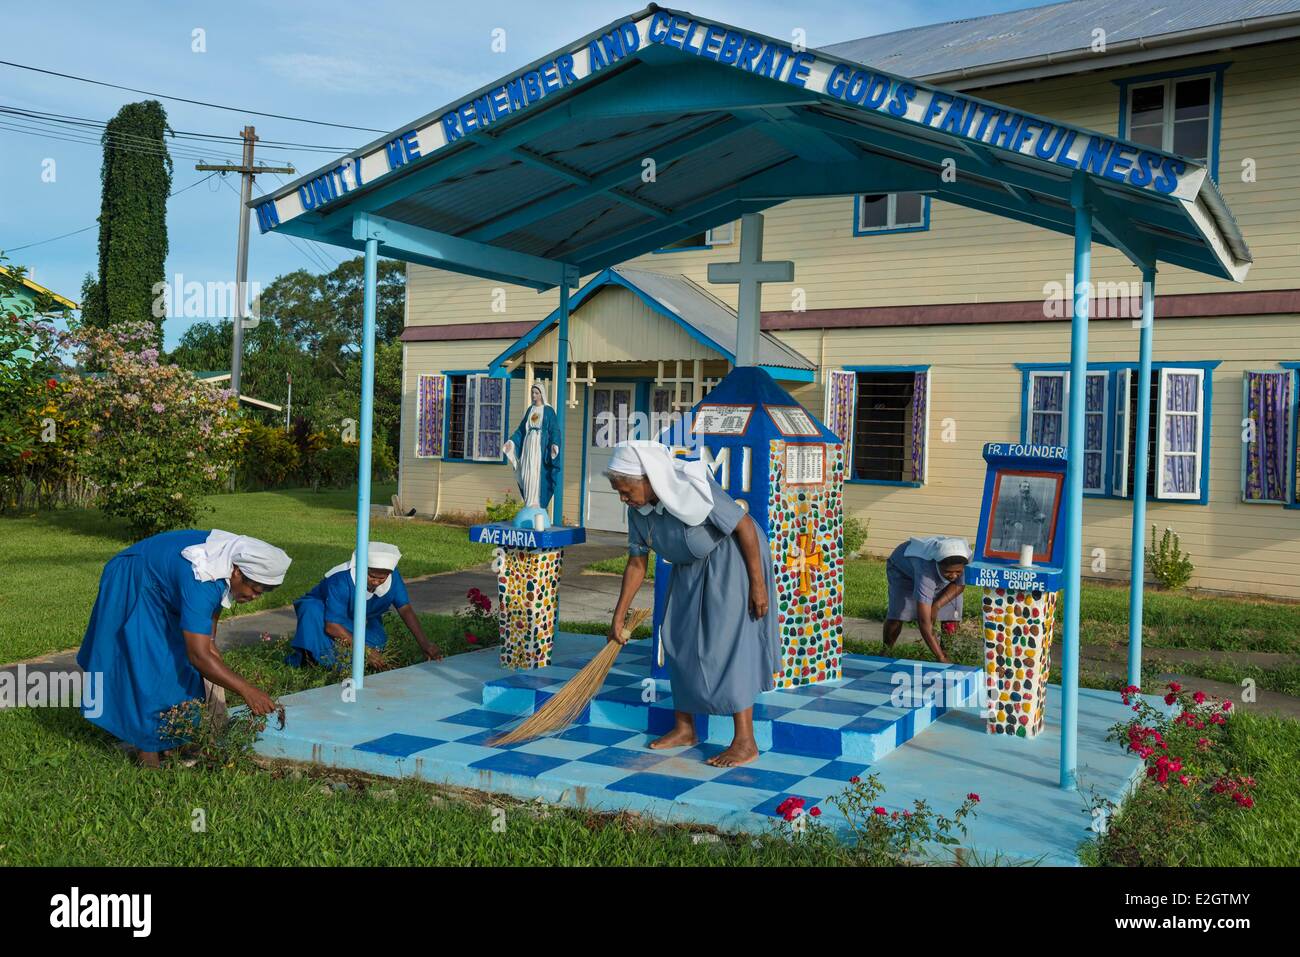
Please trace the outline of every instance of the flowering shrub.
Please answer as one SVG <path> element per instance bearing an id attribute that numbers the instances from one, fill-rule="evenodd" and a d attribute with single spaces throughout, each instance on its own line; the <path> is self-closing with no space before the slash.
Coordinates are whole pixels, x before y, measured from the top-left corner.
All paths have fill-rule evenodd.
<path id="1" fill-rule="evenodd" d="M 67 414 L 64 399 L 65 387 L 57 377 L 63 369 L 57 353 L 64 340 L 51 323 L 25 315 L 11 314 L 0 321 L 0 404 L 0 508 L 43 507 L 75 500 L 81 483 L 76 479 L 78 454 L 83 445 L 86 430 L 82 422 Z"/>
<path id="2" fill-rule="evenodd" d="M 1213 697 L 1202 691 L 1187 692 L 1178 682 L 1169 682 L 1164 699 L 1170 713 L 1151 705 L 1134 685 L 1125 688 L 1120 697 L 1133 710 L 1133 718 L 1113 726 L 1108 736 L 1144 762 L 1145 781 L 1119 814 L 1109 802 L 1103 802 L 1107 824 L 1101 830 L 1103 862 L 1136 865 L 1166 865 L 1178 862 L 1170 857 L 1172 843 L 1217 815 L 1248 810 L 1254 806 L 1254 779 L 1235 768 L 1228 742 L 1233 716 L 1233 702 Z M 1139 807 L 1143 813 L 1131 813 Z"/>
<path id="3" fill-rule="evenodd" d="M 486 647 L 499 641 L 499 619 L 493 609 L 493 600 L 475 586 L 467 591 L 467 607 L 454 613 L 456 620 L 466 642 L 473 647 Z"/>
<path id="4" fill-rule="evenodd" d="M 249 768 L 253 762 L 253 745 L 269 723 L 267 717 L 255 715 L 246 709 L 218 716 L 201 699 L 186 700 L 161 714 L 162 726 L 159 736 L 173 748 L 178 748 L 182 756 L 193 759 L 202 767 L 210 769 Z M 276 716 L 279 728 L 284 728 L 284 710 L 280 707 Z"/>
<path id="5" fill-rule="evenodd" d="M 978 793 L 970 792 L 951 818 L 936 813 L 925 800 L 915 800 L 911 810 L 890 811 L 878 802 L 885 788 L 874 774 L 864 779 L 853 776 L 846 790 L 827 799 L 844 815 L 853 836 L 852 844 L 841 844 L 830 829 L 820 822 L 821 810 L 818 806 L 805 811 L 805 799 L 795 796 L 785 798 L 775 809 L 792 837 L 816 842 L 829 854 L 846 858 L 845 863 L 863 866 L 902 865 L 920 863 L 930 845 L 954 846 L 961 843 L 954 830 L 966 835 L 964 820 L 973 813 L 980 800 Z"/>
<path id="6" fill-rule="evenodd" d="M 194 524 L 205 495 L 218 489 L 233 465 L 241 435 L 232 394 L 199 382 L 192 372 L 158 362 L 155 325 L 145 320 L 106 328 L 80 327 L 67 338 L 78 353 L 80 367 L 91 371 L 68 377 L 64 397 L 70 417 L 88 424 L 88 441 L 79 463 L 83 472 L 98 486 L 98 504 L 105 513 L 125 518 L 136 536 Z"/>

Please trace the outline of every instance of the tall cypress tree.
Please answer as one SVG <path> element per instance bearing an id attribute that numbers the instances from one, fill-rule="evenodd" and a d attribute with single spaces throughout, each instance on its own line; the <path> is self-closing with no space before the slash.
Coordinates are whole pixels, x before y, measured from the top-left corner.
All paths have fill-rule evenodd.
<path id="1" fill-rule="evenodd" d="M 88 297 L 82 314 L 87 322 L 106 327 L 128 320 L 150 319 L 159 327 L 158 341 L 161 346 L 163 317 L 153 315 L 154 284 L 165 280 L 165 261 L 168 250 L 166 204 L 171 185 L 173 165 L 163 138 L 168 130 L 165 111 L 159 102 L 150 100 L 126 105 L 106 125 L 103 138 L 102 195 L 99 223 L 99 257 L 97 281 L 88 281 L 82 292 Z"/>

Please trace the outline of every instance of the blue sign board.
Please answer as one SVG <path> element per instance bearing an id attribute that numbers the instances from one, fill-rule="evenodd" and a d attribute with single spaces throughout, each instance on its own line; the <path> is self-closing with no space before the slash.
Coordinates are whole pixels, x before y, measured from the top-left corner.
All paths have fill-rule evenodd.
<path id="1" fill-rule="evenodd" d="M 1061 587 L 1066 548 L 1072 546 L 1059 522 L 1064 503 L 1067 454 L 1065 447 L 1016 443 L 988 443 L 982 451 L 987 467 L 974 560 L 966 568 L 965 583 L 985 587 L 1027 591 L 1055 591 Z M 1031 564 L 1021 564 L 1027 552 L 1031 557 Z"/>

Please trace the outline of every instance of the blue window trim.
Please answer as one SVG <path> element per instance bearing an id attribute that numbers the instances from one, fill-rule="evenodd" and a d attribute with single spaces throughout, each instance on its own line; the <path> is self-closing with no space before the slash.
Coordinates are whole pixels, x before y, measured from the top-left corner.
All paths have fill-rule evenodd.
<path id="1" fill-rule="evenodd" d="M 1122 140 L 1127 138 L 1129 93 L 1132 86 L 1185 77 L 1208 75 L 1212 78 L 1211 128 L 1207 159 L 1210 177 L 1215 182 L 1219 182 L 1219 159 L 1224 80 L 1225 71 L 1232 65 L 1232 60 L 1220 63 L 1186 68 L 1178 70 L 1123 78 L 1112 81 L 1119 87 L 1119 105 L 1117 135 Z"/>
<path id="2" fill-rule="evenodd" d="M 1300 361 L 1284 361 L 1278 363 L 1279 369 L 1292 371 L 1291 424 L 1291 458 L 1289 462 L 1293 501 L 1286 503 L 1282 507 L 1289 510 L 1300 510 L 1300 488 L 1294 487 L 1296 483 L 1295 477 L 1297 468 L 1300 467 L 1300 393 Z M 1245 414 L 1243 409 L 1243 419 Z"/>
<path id="3" fill-rule="evenodd" d="M 922 194 L 922 221 L 921 225 L 915 225 L 878 229 L 860 229 L 860 216 L 861 194 L 855 194 L 854 199 L 852 228 L 854 237 L 878 236 L 901 233 L 928 231 L 931 226 L 931 194 Z"/>
<path id="4" fill-rule="evenodd" d="M 446 453 L 450 445 L 451 377 L 478 375 L 491 376 L 491 369 L 484 368 L 463 370 L 441 370 L 444 380 L 444 393 L 443 454 L 441 462 L 483 466 L 492 466 L 507 463 L 504 453 L 499 460 L 492 461 L 450 456 Z M 505 376 L 502 423 L 502 438 L 503 444 L 508 434 L 512 379 Z"/>
<path id="5" fill-rule="evenodd" d="M 1152 362 L 1153 375 L 1166 368 L 1185 369 L 1198 369 L 1203 371 L 1203 415 L 1200 460 L 1200 497 L 1196 499 L 1178 499 L 1148 498 L 1161 504 L 1207 505 L 1209 500 L 1209 473 L 1213 404 L 1213 372 L 1223 360 L 1197 360 L 1193 361 L 1164 361 Z M 1028 434 L 1029 380 L 1031 372 L 1069 372 L 1071 367 L 1068 362 L 1052 363 L 1014 363 L 1022 375 L 1021 400 L 1020 443 L 1026 443 Z M 1138 362 L 1088 362 L 1087 372 L 1109 372 L 1106 414 L 1113 425 L 1117 411 L 1118 373 L 1127 370 L 1138 371 Z M 1084 498 L 1132 499 L 1132 488 L 1124 497 L 1114 493 L 1114 433 L 1112 428 L 1104 463 L 1104 492 L 1086 492 Z"/>
<path id="6" fill-rule="evenodd" d="M 926 483 L 909 480 L 886 480 L 853 478 L 853 447 L 857 408 L 857 390 L 855 384 L 849 436 L 845 442 L 846 450 L 845 455 L 847 464 L 845 483 L 854 485 L 911 488 L 922 488 Z M 905 373 L 930 372 L 931 364 L 919 364 L 917 365 L 846 365 L 826 371 L 850 372 L 855 374 L 866 373 Z M 929 448 L 929 436 L 927 430 L 926 441 L 926 454 L 928 460 Z M 927 393 L 926 401 L 928 410 L 930 397 Z"/>

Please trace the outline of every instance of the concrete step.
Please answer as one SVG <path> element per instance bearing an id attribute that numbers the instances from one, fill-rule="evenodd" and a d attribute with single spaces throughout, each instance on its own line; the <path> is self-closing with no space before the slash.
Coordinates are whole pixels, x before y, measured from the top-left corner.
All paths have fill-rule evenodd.
<path id="1" fill-rule="evenodd" d="M 949 709 L 977 707 L 979 668 L 858 655 L 842 656 L 842 679 L 760 694 L 754 708 L 755 735 L 761 750 L 809 757 L 850 758 L 872 764 L 923 731 Z M 575 723 L 661 735 L 673 726 L 673 704 L 669 682 L 650 678 L 650 643 L 637 641 L 623 649 L 599 692 Z M 590 656 L 560 658 L 546 668 L 512 674 L 485 682 L 480 699 L 485 710 L 522 716 L 532 714 L 590 660 Z M 696 715 L 697 734 L 704 743 L 730 744 L 733 730 L 732 719 L 725 715 Z M 601 647 L 593 641 L 592 654 Z"/>

